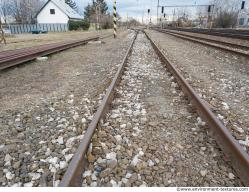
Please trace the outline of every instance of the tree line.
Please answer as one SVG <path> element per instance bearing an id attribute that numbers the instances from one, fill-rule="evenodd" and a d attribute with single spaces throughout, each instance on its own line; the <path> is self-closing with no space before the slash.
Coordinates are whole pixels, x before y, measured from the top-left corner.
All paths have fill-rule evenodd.
<path id="1" fill-rule="evenodd" d="M 42 0 L 0 0 L 0 10 L 1 16 L 5 23 L 7 23 L 9 19 L 14 19 L 16 23 L 34 23 L 35 21 L 35 17 L 37 13 L 44 3 Z"/>
<path id="2" fill-rule="evenodd" d="M 99 28 L 106 29 L 111 28 L 112 26 L 112 17 L 110 13 L 108 11 L 108 7 L 106 2 L 104 1 L 106 0 L 94 0 L 86 6 L 84 10 L 84 19 L 88 22 L 94 24 L 96 29 L 101 29 Z"/>
<path id="3" fill-rule="evenodd" d="M 209 7 L 198 7 L 197 10 L 197 15 L 198 24 L 199 22 L 201 26 L 205 25 L 205 21 L 208 20 L 210 26 L 217 28 L 232 28 L 237 26 L 238 22 L 238 18 L 241 7 L 241 2 L 243 1 L 233 0 L 210 0 L 209 5 L 211 6 L 209 11 Z M 195 27 L 195 25 L 190 18 L 191 18 L 191 13 L 188 9 L 184 8 L 180 9 L 179 9 L 173 13 L 173 21 L 169 24 L 171 25 L 181 27 Z"/>

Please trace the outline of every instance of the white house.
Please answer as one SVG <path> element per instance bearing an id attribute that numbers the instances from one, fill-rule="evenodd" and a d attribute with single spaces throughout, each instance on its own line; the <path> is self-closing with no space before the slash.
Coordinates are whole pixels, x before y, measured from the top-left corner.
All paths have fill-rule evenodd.
<path id="1" fill-rule="evenodd" d="M 84 17 L 80 15 L 68 5 L 66 4 L 64 0 L 48 0 L 46 3 L 37 14 L 36 19 L 37 17 L 37 23 L 40 24 L 45 24 L 43 23 L 49 24 L 53 23 L 54 24 L 67 24 L 69 20 L 82 20 L 83 18 Z"/>
<path id="2" fill-rule="evenodd" d="M 249 9 L 244 9 L 246 10 L 241 11 L 239 15 L 239 26 L 242 27 L 249 27 Z"/>

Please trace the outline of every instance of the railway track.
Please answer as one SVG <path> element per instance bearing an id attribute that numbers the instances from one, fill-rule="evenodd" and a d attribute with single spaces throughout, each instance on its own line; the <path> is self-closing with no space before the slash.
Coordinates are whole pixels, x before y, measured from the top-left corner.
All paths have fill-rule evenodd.
<path id="1" fill-rule="evenodd" d="M 1 70 L 21 64 L 35 59 L 38 57 L 40 57 L 44 56 L 58 52 L 74 47 L 88 43 L 90 41 L 94 41 L 99 39 L 100 37 L 99 36 L 95 36 L 95 37 L 88 38 L 76 40 L 48 44 L 37 46 L 19 49 L 13 50 L 4 51 L 0 52 L 0 70 Z"/>
<path id="2" fill-rule="evenodd" d="M 216 141 L 235 171 L 238 176 L 245 186 L 249 186 L 249 156 L 242 148 L 223 124 L 219 121 L 211 110 L 207 105 L 195 92 L 179 72 L 165 56 L 148 34 L 136 34 L 117 72 L 89 126 L 59 186 L 63 187 L 74 186 L 105 186 L 106 182 L 114 186 L 144 186 L 152 183 L 165 186 L 169 185 L 173 182 L 166 176 L 165 180 L 161 180 L 163 174 L 169 173 L 173 174 L 184 183 L 188 185 L 198 185 L 200 179 L 199 176 L 205 177 L 208 171 L 211 175 L 207 178 L 216 178 L 219 182 L 227 179 L 223 172 L 211 167 L 213 160 L 210 154 L 205 155 L 205 151 L 211 146 L 213 153 L 216 144 L 210 136 L 206 135 L 203 127 L 193 134 L 190 130 L 195 118 L 189 115 L 187 119 L 185 118 L 188 113 L 184 114 L 184 109 L 188 106 L 184 99 L 182 92 L 187 96 L 191 106 L 194 106 L 199 115 L 203 118 L 211 130 Z M 201 153 L 207 159 L 201 160 L 195 151 L 199 150 L 198 145 L 202 146 Z M 205 123 L 197 116 L 197 126 L 205 126 Z M 193 167 L 192 171 L 188 170 L 185 174 L 180 171 L 176 173 L 176 169 L 188 169 Z M 149 111 L 146 111 L 145 102 L 146 98 L 150 106 Z M 226 164 L 222 158 L 222 154 L 217 158 L 221 164 Z M 186 165 L 178 164 L 173 164 L 177 161 L 180 161 L 181 157 Z M 185 156 L 197 156 L 194 159 L 182 158 Z M 229 178 L 234 181 L 234 175 L 229 172 Z M 172 99 L 173 102 L 165 99 L 165 91 L 168 98 Z M 177 150 L 182 150 L 187 152 L 182 154 Z M 156 178 L 159 173 L 159 178 L 153 181 L 153 177 Z M 192 172 L 198 174 L 191 177 Z M 153 119 L 158 123 L 152 122 L 148 122 Z M 178 152 L 179 156 L 172 156 Z M 168 90 L 163 89 L 168 85 Z M 179 122 L 184 125 L 179 127 Z M 142 48 L 140 48 L 142 44 L 146 45 Z M 151 160 L 155 155 L 156 159 Z M 153 104 L 157 106 L 153 109 Z M 178 138 L 173 138 L 175 134 Z M 206 137 L 202 139 L 197 137 Z M 177 182 L 176 185 L 182 185 Z M 146 52 L 147 56 L 143 56 Z M 186 147 L 185 151 L 183 145 Z M 156 163 L 158 166 L 154 167 Z"/>
<path id="3" fill-rule="evenodd" d="M 168 28 L 169 30 L 176 31 L 181 31 L 195 33 L 205 34 L 209 35 L 225 37 L 233 38 L 238 39 L 243 39 L 248 40 L 249 38 L 249 31 L 247 30 L 234 30 L 228 29 L 224 30 L 206 29 L 195 29 L 177 28 Z"/>
<path id="4" fill-rule="evenodd" d="M 226 42 L 212 39 L 208 38 L 199 37 L 185 34 L 174 31 L 160 29 L 156 29 L 156 31 L 171 35 L 175 37 L 176 37 L 193 42 L 202 44 L 208 46 L 223 50 L 229 52 L 237 54 L 242 56 L 249 57 L 249 46 L 242 45 Z"/>

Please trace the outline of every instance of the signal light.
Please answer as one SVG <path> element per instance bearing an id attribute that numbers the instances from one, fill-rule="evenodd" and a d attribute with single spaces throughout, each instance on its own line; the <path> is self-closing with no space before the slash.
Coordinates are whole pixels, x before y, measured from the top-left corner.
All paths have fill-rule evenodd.
<path id="1" fill-rule="evenodd" d="M 245 7 L 245 1 L 242 1 L 241 9 L 242 11 Z"/>
<path id="2" fill-rule="evenodd" d="M 208 8 L 208 13 L 212 12 L 211 11 L 211 5 L 209 5 Z"/>
<path id="3" fill-rule="evenodd" d="M 162 7 L 162 13 L 164 13 L 164 7 Z"/>

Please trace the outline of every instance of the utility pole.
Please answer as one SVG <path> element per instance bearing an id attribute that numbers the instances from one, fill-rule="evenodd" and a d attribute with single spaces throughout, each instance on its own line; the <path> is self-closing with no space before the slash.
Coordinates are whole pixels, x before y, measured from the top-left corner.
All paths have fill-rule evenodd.
<path id="1" fill-rule="evenodd" d="M 129 21 L 128 16 L 128 11 L 127 14 L 127 29 L 129 28 L 128 19 Z"/>
<path id="2" fill-rule="evenodd" d="M 116 4 L 116 0 L 114 0 L 113 11 L 113 22 L 114 34 L 114 38 L 118 37 L 117 36 L 117 13 Z"/>
<path id="3" fill-rule="evenodd" d="M 159 13 L 158 14 L 159 11 L 159 5 L 160 1 L 159 3 L 160 0 L 158 0 L 157 9 L 157 24 L 158 26 L 158 21 L 159 17 L 158 19 Z"/>

